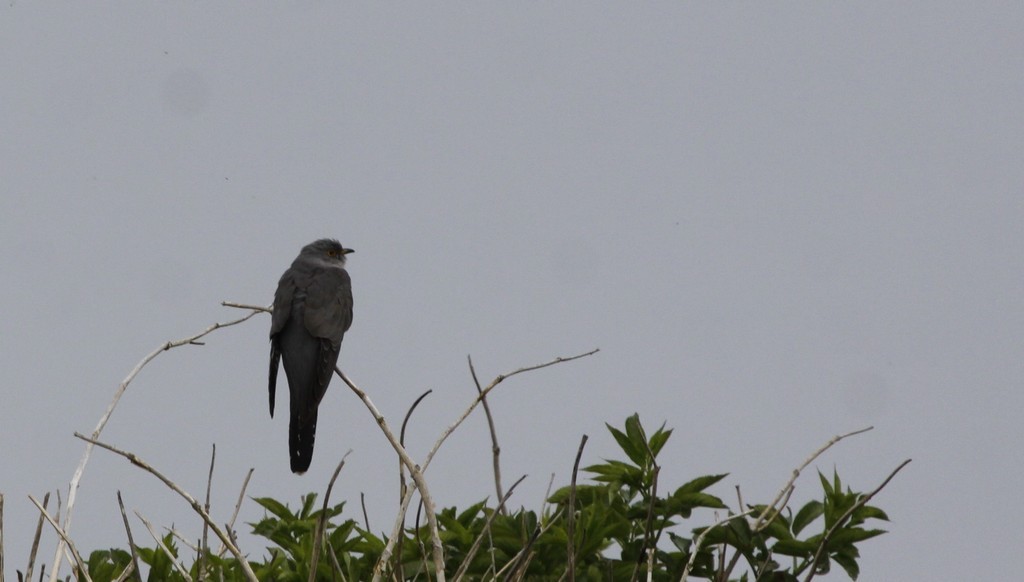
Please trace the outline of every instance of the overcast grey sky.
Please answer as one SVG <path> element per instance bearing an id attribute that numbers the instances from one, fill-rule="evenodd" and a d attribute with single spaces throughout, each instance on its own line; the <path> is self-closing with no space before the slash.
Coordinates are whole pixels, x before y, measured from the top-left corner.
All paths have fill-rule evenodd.
<path id="1" fill-rule="evenodd" d="M 833 435 L 873 424 L 875 431 L 839 445 L 814 464 L 863 491 L 873 488 L 905 457 L 915 460 L 875 499 L 891 516 L 890 534 L 863 544 L 862 580 L 1000 579 L 1020 569 L 1021 525 L 1024 293 L 1024 6 L 1020 2 L 531 4 L 138 3 L 102 4 L 15 1 L 0 6 L 0 214 L 3 404 L 0 414 L 0 489 L 5 495 L 6 575 L 24 568 L 37 513 L 25 496 L 66 488 L 84 447 L 71 432 L 92 430 L 123 376 L 152 348 L 240 314 L 218 305 L 223 300 L 268 304 L 279 276 L 306 242 L 329 235 L 358 250 L 350 259 L 356 318 L 343 346 L 340 363 L 396 424 L 420 391 L 434 389 L 410 424 L 411 450 L 419 457 L 474 394 L 464 358 L 471 353 L 482 377 L 599 347 L 599 355 L 507 381 L 493 397 L 506 480 L 528 473 L 515 504 L 539 509 L 551 473 L 566 484 L 580 435 L 591 435 L 584 464 L 617 454 L 602 423 L 618 424 L 635 410 L 650 428 L 664 422 L 677 430 L 662 455 L 663 481 L 677 485 L 698 474 L 731 473 L 713 492 L 730 500 L 739 484 L 747 500 L 767 501 L 806 456 Z M 302 492 L 323 490 L 338 459 L 353 448 L 334 495 L 356 501 L 363 491 L 374 527 L 388 529 L 394 512 L 396 460 L 364 407 L 335 381 L 322 404 L 314 466 L 301 478 L 288 472 L 286 417 L 268 418 L 266 392 L 268 316 L 158 357 L 130 387 L 102 437 L 141 456 L 196 493 L 203 491 L 211 442 L 218 446 L 213 513 L 226 522 L 247 468 L 256 468 L 249 494 L 295 501 Z M 72 534 L 82 549 L 126 546 L 114 491 L 151 520 L 199 536 L 199 524 L 182 501 L 120 458 L 96 450 L 83 478 Z M 493 492 L 484 417 L 475 415 L 448 443 L 427 474 L 440 505 L 466 505 Z M 797 483 L 799 504 L 821 491 L 812 470 Z M 41 558 L 50 563 L 56 537 L 47 530 Z M 240 519 L 254 522 L 262 513 L 250 501 Z M 263 546 L 246 536 L 251 554 Z"/>

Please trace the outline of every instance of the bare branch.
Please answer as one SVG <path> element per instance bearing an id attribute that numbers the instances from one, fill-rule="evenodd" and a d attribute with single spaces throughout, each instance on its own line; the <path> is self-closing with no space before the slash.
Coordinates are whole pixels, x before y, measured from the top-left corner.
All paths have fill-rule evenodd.
<path id="1" fill-rule="evenodd" d="M 500 456 L 501 450 L 497 438 L 495 425 L 488 401 L 483 397 L 481 401 L 487 421 L 492 445 L 492 461 L 497 499 L 504 498 L 501 483 Z M 478 394 L 482 394 L 483 390 L 479 381 L 472 361 L 471 356 L 467 355 L 468 366 Z M 502 512 L 508 514 L 508 508 L 502 505 Z"/>
<path id="2" fill-rule="evenodd" d="M 364 403 L 370 411 L 389 442 L 409 470 L 419 492 L 427 513 L 427 518 L 433 540 L 433 554 L 438 582 L 445 582 L 443 548 L 439 535 L 433 501 L 420 468 L 411 458 L 391 430 L 383 416 L 363 390 L 354 384 L 339 368 L 335 367 L 335 371 L 350 388 Z M 391 557 L 386 553 L 381 555 L 381 560 L 385 562 Z M 384 551 L 388 552 L 392 546 L 389 544 Z M 404 520 L 404 511 L 398 516 Z M 380 576 L 375 571 L 375 580 Z M 407 508 L 407 503 L 402 505 Z"/>
<path id="3" fill-rule="evenodd" d="M 575 552 L 575 537 L 574 529 L 575 525 L 576 503 L 576 487 L 578 470 L 582 454 L 588 437 L 585 433 L 582 437 L 575 459 L 572 472 L 568 503 L 567 524 L 567 578 L 569 582 L 575 582 L 575 565 L 576 561 Z"/>
<path id="4" fill-rule="evenodd" d="M 329 539 L 326 540 L 328 548 L 328 555 L 331 560 L 332 570 L 343 582 L 347 582 L 347 578 L 338 560 L 332 545 Z"/>
<path id="5" fill-rule="evenodd" d="M 208 526 L 204 521 L 202 532 L 199 555 L 199 567 L 198 571 L 200 579 L 205 579 L 206 575 L 206 555 L 208 552 Z M 204 504 L 204 510 L 209 514 L 211 505 L 210 500 L 212 485 L 212 478 L 215 466 L 216 450 L 216 444 L 212 443 L 212 451 Z"/>
<path id="6" fill-rule="evenodd" d="M 190 494 L 150 465 L 133 453 L 121 450 L 113 446 L 85 436 L 75 432 L 75 436 L 92 444 L 108 450 L 122 456 L 135 465 L 143 469 L 156 477 L 172 490 L 188 502 L 192 508 L 209 526 L 223 543 L 235 557 L 250 581 L 257 582 L 257 579 L 248 562 L 242 554 L 237 546 L 220 527 L 215 524 L 212 519 L 199 502 Z"/>
<path id="7" fill-rule="evenodd" d="M 70 550 L 79 571 L 78 576 L 83 577 L 87 582 L 91 582 L 91 578 L 89 575 L 85 562 L 72 541 L 65 532 L 41 504 L 33 496 L 29 495 L 29 498 L 38 509 L 43 516 Z"/>
<path id="8" fill-rule="evenodd" d="M 681 577 L 681 582 L 685 582 L 695 563 L 696 558 L 706 536 L 712 529 L 728 522 L 734 519 L 742 518 L 753 513 L 753 509 L 741 513 L 729 516 L 713 524 L 705 529 L 696 539 L 691 546 L 690 557 Z"/>
<path id="9" fill-rule="evenodd" d="M 416 484 L 427 515 L 427 519 L 433 541 L 433 553 L 437 578 L 438 582 L 445 582 L 443 567 L 443 548 L 438 532 L 433 500 L 428 491 L 422 473 L 429 465 L 433 457 L 447 438 L 469 415 L 488 393 L 505 379 L 518 374 L 589 356 L 600 351 L 596 349 L 589 352 L 569 357 L 560 357 L 542 364 L 525 367 L 497 377 L 484 389 L 478 395 L 464 412 L 450 425 L 443 431 L 427 455 L 421 468 L 414 463 L 402 445 L 395 437 L 382 415 L 363 390 L 358 387 L 336 366 L 335 371 L 366 405 L 403 463 L 409 470 Z M 400 533 L 412 492 L 410 489 L 403 499 L 393 532 Z M 387 563 L 394 548 L 396 536 L 392 536 L 380 558 L 382 563 Z M 374 581 L 379 580 L 379 569 L 375 569 Z"/>
<path id="10" fill-rule="evenodd" d="M 523 474 L 510 488 L 506 496 L 500 499 L 496 508 L 487 519 L 482 530 L 465 556 L 462 563 L 453 578 L 453 582 L 457 582 L 463 578 L 482 543 L 484 536 L 489 534 L 491 525 L 496 516 L 500 514 L 500 510 L 511 496 L 515 489 L 527 476 Z"/>
<path id="11" fill-rule="evenodd" d="M 840 517 L 825 534 L 822 538 L 811 562 L 811 568 L 803 582 L 809 582 L 814 578 L 816 571 L 815 567 L 833 535 L 843 526 L 853 513 L 865 505 L 891 481 L 899 471 L 912 461 L 908 459 L 897 466 L 881 484 L 868 494 L 863 496 Z"/>
<path id="12" fill-rule="evenodd" d="M 180 346 L 197 344 L 197 340 L 219 329 L 239 324 L 256 315 L 261 310 L 252 310 L 249 314 L 237 319 L 222 323 L 214 323 L 200 332 L 188 337 L 163 343 L 147 355 L 134 367 L 120 384 L 117 389 L 112 400 L 98 422 L 91 435 L 91 439 L 97 439 L 109 420 L 120 399 L 130 384 L 146 365 L 163 352 Z M 70 532 L 73 512 L 81 479 L 91 454 L 93 446 L 90 442 L 85 449 L 68 487 L 68 500 L 62 525 L 65 532 Z M 50 582 L 57 582 L 58 577 L 63 558 L 63 548 L 64 540 L 60 539 L 55 552 L 52 569 L 50 576 Z"/>
<path id="13" fill-rule="evenodd" d="M 113 582 L 124 582 L 133 574 L 137 572 L 135 562 L 129 562 L 129 563 L 118 577 Z M 137 576 L 140 581 L 142 576 Z"/>
<path id="14" fill-rule="evenodd" d="M 138 564 L 138 555 L 137 546 L 134 541 L 132 532 L 126 514 L 120 490 L 117 492 L 117 498 L 120 511 L 126 531 L 132 559 L 131 563 L 133 567 L 133 571 L 139 573 L 138 577 L 141 582 L 141 571 Z"/>
<path id="15" fill-rule="evenodd" d="M 344 465 L 348 455 L 352 452 L 350 448 L 342 458 L 335 470 L 330 480 L 323 500 L 321 514 L 319 517 L 315 534 L 313 552 L 311 559 L 309 582 L 314 582 L 316 579 L 316 573 L 322 544 L 327 521 L 327 514 L 329 499 L 335 482 L 340 472 Z"/>
<path id="16" fill-rule="evenodd" d="M 414 411 L 425 397 L 432 393 L 432 389 L 428 389 L 417 398 L 410 407 L 405 416 L 401 425 L 399 441 L 402 446 L 405 447 L 405 436 L 408 423 Z M 400 499 L 405 493 L 407 485 L 405 478 L 405 467 L 400 458 L 399 463 L 400 493 Z"/>
<path id="17" fill-rule="evenodd" d="M 44 519 L 43 515 L 41 514 L 38 520 L 30 552 L 29 561 L 25 575 L 25 580 L 31 580 L 32 578 L 33 570 L 41 536 Z M 43 504 L 45 510 L 48 506 L 48 502 L 51 494 L 48 492 L 44 495 Z"/>
<path id="18" fill-rule="evenodd" d="M 429 464 L 433 457 L 450 434 L 455 431 L 485 397 L 505 379 L 521 373 L 551 366 L 560 363 L 567 362 L 596 354 L 600 349 L 595 349 L 589 352 L 569 357 L 559 357 L 545 363 L 521 368 L 509 373 L 497 376 L 488 386 L 484 388 L 456 420 L 443 431 L 428 454 L 423 464 L 424 471 Z"/>
<path id="19" fill-rule="evenodd" d="M 273 305 L 267 306 L 262 306 L 246 304 L 228 301 L 222 301 L 220 305 L 227 307 L 237 308 L 254 311 L 255 312 L 261 312 L 272 313 L 273 309 Z"/>
<path id="20" fill-rule="evenodd" d="M 227 532 L 234 542 L 234 539 L 232 531 L 240 509 L 240 507 L 244 499 L 244 495 L 251 477 L 255 469 L 251 468 L 250 467 L 244 480 L 231 518 L 227 524 Z M 222 543 L 217 552 L 218 557 L 222 556 L 227 547 Z"/>
<path id="21" fill-rule="evenodd" d="M 364 524 L 366 531 L 370 531 L 370 526 L 368 518 L 368 514 L 365 502 L 365 494 L 362 492 L 360 492 L 360 500 L 361 508 L 364 520 Z"/>
<path id="22" fill-rule="evenodd" d="M 192 578 L 188 573 L 175 555 L 171 551 L 164 542 L 162 538 L 158 536 L 153 526 L 139 511 L 135 510 L 134 513 L 144 524 L 151 536 L 185 580 L 191 582 Z"/>
<path id="23" fill-rule="evenodd" d="M 532 549 L 533 543 L 556 523 L 562 511 L 560 510 L 554 513 L 543 527 L 538 523 L 533 533 L 527 541 L 526 545 L 504 566 L 495 575 L 495 579 L 508 569 L 509 571 L 502 579 L 506 581 L 521 579 L 523 573 L 532 559 Z"/>
<path id="24" fill-rule="evenodd" d="M 784 506 L 778 503 L 791 494 L 795 482 L 803 470 L 822 454 L 834 445 L 846 438 L 864 433 L 874 428 L 870 426 L 866 428 L 835 436 L 813 453 L 797 468 L 793 470 L 792 477 L 778 493 L 772 503 L 765 507 L 764 511 L 759 515 L 752 529 L 756 532 L 766 528 Z"/>

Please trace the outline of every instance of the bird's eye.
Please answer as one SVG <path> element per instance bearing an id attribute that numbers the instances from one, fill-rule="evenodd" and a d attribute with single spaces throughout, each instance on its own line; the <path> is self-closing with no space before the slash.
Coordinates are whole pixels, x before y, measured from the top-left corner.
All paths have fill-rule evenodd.
<path id="1" fill-rule="evenodd" d="M 336 257 L 338 253 L 337 252 L 336 250 L 328 250 L 327 252 L 328 256 L 332 257 Z"/>

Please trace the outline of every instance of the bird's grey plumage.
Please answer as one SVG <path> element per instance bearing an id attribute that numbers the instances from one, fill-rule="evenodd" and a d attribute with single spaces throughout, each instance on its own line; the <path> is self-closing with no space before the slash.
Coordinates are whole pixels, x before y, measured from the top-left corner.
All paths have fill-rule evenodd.
<path id="1" fill-rule="evenodd" d="M 303 473 L 308 469 L 312 456 L 319 404 L 330 382 L 338 358 L 343 337 L 351 325 L 353 304 L 350 278 L 344 267 L 346 255 L 354 251 L 345 248 L 336 240 L 322 239 L 305 246 L 290 267 L 281 277 L 275 295 L 270 336 L 271 345 L 269 383 L 269 408 L 273 417 L 279 360 L 283 360 L 290 391 L 289 449 L 292 472 Z"/>

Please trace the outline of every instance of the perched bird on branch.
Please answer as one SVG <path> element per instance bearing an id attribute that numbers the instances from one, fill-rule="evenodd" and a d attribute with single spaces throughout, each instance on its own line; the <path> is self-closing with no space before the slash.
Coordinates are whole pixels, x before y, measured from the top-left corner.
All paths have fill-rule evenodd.
<path id="1" fill-rule="evenodd" d="M 276 385 L 279 362 L 283 358 L 290 396 L 289 447 L 291 471 L 302 475 L 308 468 L 312 458 L 319 405 L 331 380 L 339 356 L 342 339 L 352 323 L 353 305 L 350 277 L 344 267 L 347 255 L 355 251 L 343 247 L 337 240 L 321 239 L 305 246 L 280 279 L 275 295 L 270 336 L 269 404 L 271 417 L 274 413 Z"/>

